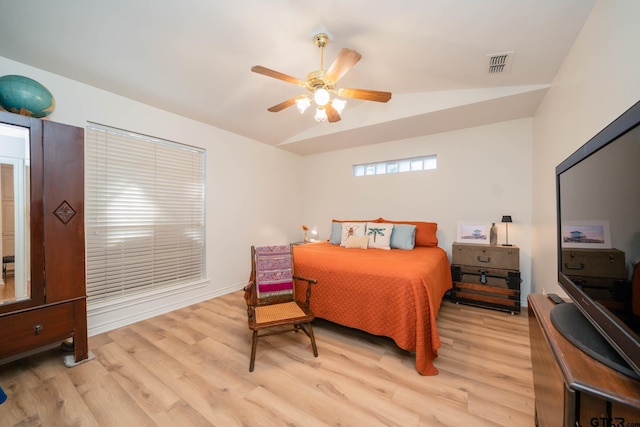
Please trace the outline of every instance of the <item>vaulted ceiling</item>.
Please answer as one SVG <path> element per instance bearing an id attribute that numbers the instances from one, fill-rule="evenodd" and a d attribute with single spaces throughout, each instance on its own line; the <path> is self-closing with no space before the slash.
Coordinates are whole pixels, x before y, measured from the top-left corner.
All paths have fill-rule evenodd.
<path id="1" fill-rule="evenodd" d="M 592 9 L 596 0 L 315 0 L 111 0 L 107 1 L 37 0 L 22 1 L 0 0 L 0 56 L 42 69 L 302 155 L 432 134 L 444 131 L 532 116 Z M 310 110 L 301 115 L 294 106 L 273 114 L 267 108 L 307 91 L 301 87 L 249 71 L 256 64 L 305 80 L 308 73 L 319 69 L 319 51 L 313 41 L 314 34 L 326 32 L 331 40 L 324 50 L 325 70 L 344 46 L 358 51 L 363 57 L 339 82 L 339 86 L 393 92 L 388 104 L 349 99 L 339 123 L 316 123 Z M 502 73 L 489 73 L 489 55 L 510 52 L 510 63 Z"/>

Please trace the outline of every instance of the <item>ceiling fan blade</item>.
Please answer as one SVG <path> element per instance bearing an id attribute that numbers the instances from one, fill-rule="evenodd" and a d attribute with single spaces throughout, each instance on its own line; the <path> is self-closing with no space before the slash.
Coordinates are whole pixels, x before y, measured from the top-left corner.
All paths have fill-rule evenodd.
<path id="1" fill-rule="evenodd" d="M 330 123 L 336 122 L 341 120 L 340 114 L 338 112 L 331 104 L 332 103 L 328 103 L 324 108 L 325 108 L 327 114 L 327 118 Z"/>
<path id="2" fill-rule="evenodd" d="M 338 96 L 349 98 L 352 98 L 370 101 L 381 102 L 385 103 L 391 99 L 393 93 L 387 92 L 370 90 L 360 89 L 346 88 L 342 88 L 337 91 Z"/>
<path id="3" fill-rule="evenodd" d="M 297 78 L 274 70 L 261 66 L 253 66 L 250 71 L 265 75 L 274 78 L 282 80 L 289 83 L 304 87 L 306 84 L 306 82 L 302 80 Z"/>
<path id="4" fill-rule="evenodd" d="M 278 112 L 295 104 L 296 97 L 294 97 L 280 103 L 269 108 L 268 107 L 268 111 L 273 112 Z"/>
<path id="5" fill-rule="evenodd" d="M 361 59 L 361 55 L 356 51 L 351 49 L 343 48 L 340 52 L 338 56 L 328 69 L 325 75 L 325 78 L 335 83 L 343 76 Z"/>

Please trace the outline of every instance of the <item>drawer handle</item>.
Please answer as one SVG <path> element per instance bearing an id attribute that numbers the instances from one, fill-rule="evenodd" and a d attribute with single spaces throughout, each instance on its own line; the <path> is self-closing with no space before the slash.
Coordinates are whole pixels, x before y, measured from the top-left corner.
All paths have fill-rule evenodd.
<path id="1" fill-rule="evenodd" d="M 477 259 L 479 262 L 486 263 L 490 263 L 491 260 L 491 256 L 485 257 L 478 256 Z"/>
<path id="2" fill-rule="evenodd" d="M 37 324 L 33 327 L 35 335 L 39 335 L 41 332 L 43 327 L 42 324 Z"/>
<path id="3" fill-rule="evenodd" d="M 564 265 L 567 270 L 582 270 L 585 268 L 585 264 L 584 263 L 580 263 L 572 265 L 568 264 L 570 263 L 565 263 Z"/>

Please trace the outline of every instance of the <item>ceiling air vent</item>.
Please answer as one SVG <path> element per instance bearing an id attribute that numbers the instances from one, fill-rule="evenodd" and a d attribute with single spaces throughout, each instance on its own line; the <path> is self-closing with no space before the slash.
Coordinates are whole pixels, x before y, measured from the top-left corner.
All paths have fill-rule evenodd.
<path id="1" fill-rule="evenodd" d="M 488 70 L 489 74 L 494 74 L 501 73 L 510 72 L 514 54 L 513 50 L 508 52 L 506 52 L 491 54 L 487 55 L 488 61 Z"/>

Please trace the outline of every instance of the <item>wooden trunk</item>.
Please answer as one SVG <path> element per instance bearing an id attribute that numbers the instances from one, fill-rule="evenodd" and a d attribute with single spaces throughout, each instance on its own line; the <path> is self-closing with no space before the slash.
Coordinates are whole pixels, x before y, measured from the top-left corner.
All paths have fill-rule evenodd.
<path id="1" fill-rule="evenodd" d="M 462 266 L 454 266 L 452 268 L 452 275 L 454 283 L 454 287 L 452 293 L 452 301 L 484 306 L 501 310 L 512 312 L 520 312 L 520 284 L 521 280 L 519 272 L 495 269 L 478 269 L 474 267 Z"/>
<path id="2" fill-rule="evenodd" d="M 515 247 L 480 245 L 453 243 L 452 268 L 453 288 L 451 292 L 451 300 L 457 303 L 463 303 L 515 313 L 520 311 L 520 287 L 521 279 L 519 269 L 519 249 Z"/>
<path id="3" fill-rule="evenodd" d="M 497 246 L 453 243 L 453 264 L 507 270 L 519 271 L 519 248 L 514 246 Z"/>

